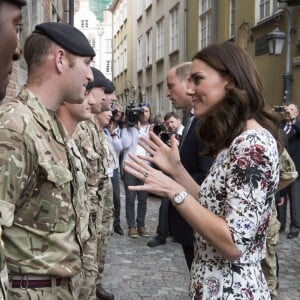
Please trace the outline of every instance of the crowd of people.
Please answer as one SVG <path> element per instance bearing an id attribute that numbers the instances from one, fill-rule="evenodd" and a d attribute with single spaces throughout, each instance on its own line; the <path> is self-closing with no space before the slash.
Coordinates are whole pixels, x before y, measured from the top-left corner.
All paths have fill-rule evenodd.
<path id="1" fill-rule="evenodd" d="M 157 235 L 146 244 L 151 247 L 164 244 L 168 235 L 181 244 L 191 278 L 190 295 L 192 299 L 269 299 L 276 294 L 278 266 L 276 259 L 276 248 L 279 232 L 285 229 L 286 201 L 290 201 L 291 221 L 288 238 L 296 238 L 300 230 L 299 184 L 298 180 L 299 162 L 297 155 L 300 134 L 297 105 L 291 103 L 281 108 L 282 122 L 280 131 L 279 115 L 266 103 L 260 78 L 249 55 L 236 44 L 229 42 L 209 46 L 196 53 L 192 60 L 172 67 L 167 74 L 167 96 L 175 109 L 184 109 L 188 114 L 183 125 L 178 114 L 172 111 L 152 122 L 150 104 L 142 102 L 136 106 L 130 105 L 124 110 L 116 101 L 114 84 L 97 69 L 90 66 L 95 53 L 85 36 L 73 26 L 61 23 L 47 22 L 38 25 L 26 39 L 23 52 L 28 71 L 26 84 L 13 100 L 5 101 L 0 105 L 0 196 L 0 231 L 1 235 L 0 252 L 1 299 L 114 299 L 114 295 L 103 288 L 102 278 L 109 241 L 112 231 L 123 236 L 125 230 L 121 227 L 120 174 L 121 170 L 125 189 L 125 212 L 129 238 L 149 237 L 146 220 L 148 192 L 161 197 L 161 205 L 158 215 Z M 17 40 L 22 7 L 27 4 L 25 0 L 0 0 L 0 98 L 4 99 L 13 61 L 18 60 L 21 54 Z"/>

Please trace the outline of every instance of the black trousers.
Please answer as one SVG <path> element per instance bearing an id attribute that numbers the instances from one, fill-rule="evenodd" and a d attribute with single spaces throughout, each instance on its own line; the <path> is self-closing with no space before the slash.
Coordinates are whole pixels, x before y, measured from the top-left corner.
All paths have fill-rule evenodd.
<path id="1" fill-rule="evenodd" d="M 185 258 L 189 271 L 191 270 L 191 266 L 194 258 L 194 247 L 192 246 L 186 246 L 182 245 L 183 250 L 185 257 Z"/>
<path id="2" fill-rule="evenodd" d="M 157 233 L 162 239 L 166 239 L 169 235 L 168 213 L 169 201 L 169 200 L 164 198 L 161 200 L 161 204 L 159 210 L 159 216 L 158 220 Z"/>

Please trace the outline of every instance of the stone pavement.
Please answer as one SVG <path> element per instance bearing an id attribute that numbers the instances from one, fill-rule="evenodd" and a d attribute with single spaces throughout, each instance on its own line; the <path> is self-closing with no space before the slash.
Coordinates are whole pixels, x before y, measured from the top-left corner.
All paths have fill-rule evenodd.
<path id="1" fill-rule="evenodd" d="M 146 224 L 150 234 L 149 238 L 138 237 L 137 239 L 128 238 L 126 229 L 123 237 L 114 233 L 110 241 L 103 279 L 103 286 L 115 294 L 115 300 L 148 300 L 153 299 L 162 300 L 189 299 L 188 290 L 189 275 L 181 247 L 168 238 L 167 244 L 152 248 L 146 246 L 148 240 L 155 236 L 160 202 L 157 198 L 149 197 L 148 202 L 148 207 L 146 219 Z M 296 239 L 287 239 L 286 235 L 284 232 L 280 237 L 280 244 L 278 249 L 278 253 L 280 266 L 278 296 L 276 300 L 300 300 L 300 236 Z M 122 195 L 121 224 L 124 230 L 126 228 L 126 222 L 124 212 L 124 195 Z"/>

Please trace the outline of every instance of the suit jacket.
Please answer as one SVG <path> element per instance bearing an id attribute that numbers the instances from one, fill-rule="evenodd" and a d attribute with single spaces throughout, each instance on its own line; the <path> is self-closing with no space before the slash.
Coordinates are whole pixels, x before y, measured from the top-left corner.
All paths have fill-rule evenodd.
<path id="1" fill-rule="evenodd" d="M 299 175 L 300 173 L 300 154 L 299 156 L 300 150 L 300 119 L 297 118 L 295 122 L 292 126 L 292 127 L 291 131 L 287 134 L 283 131 L 283 128 L 285 123 L 283 121 L 282 126 L 282 131 L 283 137 L 285 144 L 285 146 L 289 154 L 293 160 L 297 171 Z"/>
<path id="2" fill-rule="evenodd" d="M 196 134 L 195 127 L 197 120 L 195 117 L 184 140 L 181 146 L 180 151 L 180 155 L 181 161 L 183 165 L 188 172 L 198 184 L 201 184 L 207 175 L 207 174 L 212 163 L 212 159 L 207 157 L 202 157 L 198 154 L 205 149 L 205 145 Z M 169 228 L 171 236 L 173 236 L 174 240 L 179 243 L 186 247 L 193 247 L 194 234 L 192 228 L 178 212 L 176 208 L 169 201 L 169 212 L 168 216 L 169 222 Z"/>

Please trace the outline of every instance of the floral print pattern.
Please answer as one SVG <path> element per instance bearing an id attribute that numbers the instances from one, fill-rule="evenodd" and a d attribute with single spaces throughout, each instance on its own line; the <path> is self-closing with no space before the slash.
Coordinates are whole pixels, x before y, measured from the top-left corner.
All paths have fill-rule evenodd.
<path id="1" fill-rule="evenodd" d="M 233 240 L 242 254 L 240 258 L 233 262 L 226 260 L 220 253 L 198 234 L 195 232 L 195 258 L 193 262 L 191 273 L 191 293 L 192 299 L 213 300 L 225 299 L 232 300 L 257 299 L 262 300 L 271 298 L 268 289 L 260 264 L 265 255 L 266 233 L 272 211 L 272 206 L 276 189 L 279 179 L 279 168 L 277 146 L 276 141 L 266 129 L 253 129 L 244 132 L 234 139 L 230 147 L 221 151 L 218 155 L 207 177 L 202 184 L 200 190 L 199 202 L 205 207 L 227 221 Z"/>

